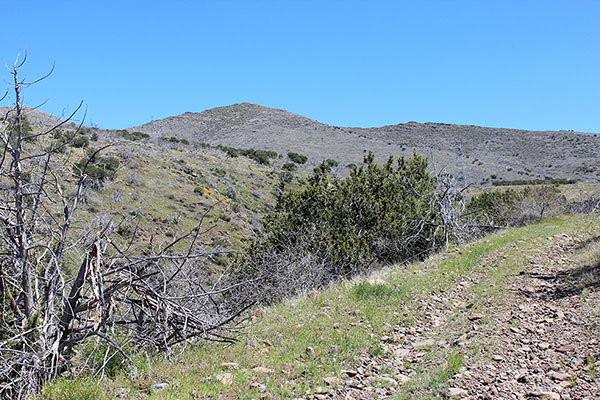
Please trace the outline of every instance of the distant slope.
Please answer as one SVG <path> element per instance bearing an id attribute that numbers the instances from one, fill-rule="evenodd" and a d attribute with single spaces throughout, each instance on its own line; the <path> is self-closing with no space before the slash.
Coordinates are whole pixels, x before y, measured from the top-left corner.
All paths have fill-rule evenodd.
<path id="1" fill-rule="evenodd" d="M 155 121 L 129 129 L 148 133 L 157 138 L 174 136 L 187 139 L 192 143 L 219 144 L 243 148 L 269 149 L 282 153 L 293 151 L 308 155 L 311 162 L 316 164 L 327 158 L 336 159 L 342 165 L 361 162 L 364 150 L 372 150 L 382 159 L 390 155 L 409 154 L 416 150 L 431 159 L 434 168 L 462 174 L 463 168 L 468 183 L 479 184 L 486 179 L 530 179 L 548 177 L 577 179 L 595 182 L 600 176 L 600 135 L 565 131 L 547 131 L 543 132 L 438 123 L 421 123 L 413 122 L 374 128 L 352 128 L 331 126 L 283 110 L 268 108 L 250 102 L 207 110 L 200 113 L 187 113 Z M 458 157 L 459 148 L 463 155 Z"/>
<path id="2" fill-rule="evenodd" d="M 63 121 L 59 118 L 38 110 L 30 108 L 25 107 L 24 110 L 25 115 L 30 123 L 34 125 L 45 126 L 53 126 Z M 7 107 L 0 107 L 0 118 L 4 118 L 7 113 L 12 114 L 14 111 Z"/>

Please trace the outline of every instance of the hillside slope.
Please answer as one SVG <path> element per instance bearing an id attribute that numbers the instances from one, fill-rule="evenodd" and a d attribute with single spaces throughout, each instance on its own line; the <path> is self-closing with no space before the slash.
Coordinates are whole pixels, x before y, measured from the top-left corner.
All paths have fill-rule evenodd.
<path id="1" fill-rule="evenodd" d="M 128 129 L 132 131 L 141 131 L 157 137 L 175 136 L 196 143 L 202 142 L 244 148 L 268 149 L 284 154 L 289 151 L 306 154 L 312 163 L 320 163 L 323 159 L 332 158 L 343 164 L 362 162 L 363 150 L 371 150 L 382 159 L 390 155 L 410 154 L 414 151 L 420 152 L 432 160 L 433 167 L 462 174 L 463 168 L 468 183 L 478 184 L 491 179 L 528 179 L 550 177 L 596 181 L 600 175 L 600 135 L 565 131 L 549 131 L 541 132 L 438 123 L 419 123 L 413 122 L 374 128 L 347 128 L 327 125 L 283 110 L 273 109 L 250 103 L 243 103 L 209 110 L 199 113 L 188 113 L 155 121 Z"/>
<path id="2" fill-rule="evenodd" d="M 138 364 L 140 371 L 133 378 L 124 373 L 101 387 L 87 380 L 65 381 L 47 387 L 45 399 L 55 399 L 86 392 L 91 398 L 232 399 L 274 398 L 279 399 L 372 399 L 376 398 L 429 399 L 455 395 L 459 398 L 493 398 L 592 399 L 600 396 L 600 278 L 600 216 L 594 215 L 560 218 L 491 235 L 479 241 L 432 257 L 425 262 L 393 267 L 374 276 L 336 285 L 321 293 L 314 292 L 295 300 L 260 310 L 253 314 L 253 325 L 241 342 L 229 347 L 209 343 L 200 348 L 190 349 L 174 362 L 158 359 L 146 365 L 141 357 Z"/>

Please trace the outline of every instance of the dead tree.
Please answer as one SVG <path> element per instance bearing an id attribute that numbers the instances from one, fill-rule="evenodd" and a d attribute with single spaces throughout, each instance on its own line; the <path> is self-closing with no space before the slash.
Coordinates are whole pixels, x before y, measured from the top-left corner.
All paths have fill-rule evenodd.
<path id="1" fill-rule="evenodd" d="M 21 89 L 34 83 L 20 80 L 18 73 L 25 60 L 17 61 L 12 68 L 14 104 L 4 116 L 0 128 L 0 142 L 3 148 L 0 157 L 0 276 L 1 309 L 0 326 L 0 397 L 15 399 L 28 398 L 48 382 L 69 368 L 73 347 L 93 337 L 98 338 L 119 351 L 125 352 L 114 339 L 117 334 L 126 336 L 136 345 L 167 351 L 174 345 L 197 338 L 230 341 L 238 318 L 250 304 L 227 304 L 223 294 L 230 289 L 217 282 L 209 285 L 200 274 L 198 261 L 213 253 L 201 247 L 199 239 L 204 232 L 201 221 L 193 231 L 175 240 L 156 254 L 133 255 L 110 238 L 112 226 L 109 222 L 98 231 L 85 235 L 75 234 L 72 228 L 87 176 L 86 170 L 100 152 L 111 146 L 107 145 L 95 152 L 76 168 L 72 156 L 61 151 L 65 143 L 54 141 L 52 133 L 67 123 L 75 113 L 53 127 L 37 133 L 25 134 L 23 128 L 24 112 L 21 97 Z"/>

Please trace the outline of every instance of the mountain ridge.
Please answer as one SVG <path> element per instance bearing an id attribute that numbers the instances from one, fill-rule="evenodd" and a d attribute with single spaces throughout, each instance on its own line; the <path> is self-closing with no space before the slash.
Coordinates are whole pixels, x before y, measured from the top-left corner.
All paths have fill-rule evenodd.
<path id="1" fill-rule="evenodd" d="M 241 103 L 232 105 L 214 108 L 198 113 L 189 112 L 130 128 L 130 132 L 138 130 L 149 134 L 156 138 L 174 136 L 185 139 L 192 143 L 272 150 L 284 155 L 290 151 L 306 154 L 314 165 L 325 159 L 334 158 L 343 165 L 361 162 L 364 151 L 373 151 L 378 157 L 409 155 L 413 152 L 419 152 L 428 157 L 436 169 L 451 169 L 456 174 L 464 174 L 469 183 L 480 184 L 496 179 L 537 179 L 546 177 L 576 179 L 587 181 L 597 180 L 600 175 L 600 134 L 566 131 L 531 131 L 519 129 L 495 128 L 432 122 L 420 123 L 412 121 L 399 124 L 368 128 L 333 126 L 296 114 L 251 103 Z"/>
<path id="2" fill-rule="evenodd" d="M 408 156 L 415 152 L 425 155 L 430 161 L 432 170 L 451 172 L 469 184 L 482 185 L 497 180 L 526 180 L 550 177 L 592 182 L 600 179 L 600 134 L 568 131 L 534 131 L 432 122 L 421 123 L 413 121 L 398 124 L 367 128 L 333 126 L 281 109 L 245 102 L 198 112 L 187 112 L 126 129 L 147 133 L 156 141 L 171 137 L 187 140 L 191 146 L 220 145 L 238 148 L 251 148 L 275 151 L 282 155 L 293 152 L 307 155 L 309 165 L 316 165 L 326 159 L 333 159 L 339 162 L 338 172 L 347 173 L 346 165 L 361 163 L 366 151 L 373 151 L 380 162 L 390 156 Z M 37 110 L 25 109 L 31 123 L 45 125 L 56 123 L 61 119 Z M 5 106 L 0 111 L 4 114 L 8 110 Z"/>

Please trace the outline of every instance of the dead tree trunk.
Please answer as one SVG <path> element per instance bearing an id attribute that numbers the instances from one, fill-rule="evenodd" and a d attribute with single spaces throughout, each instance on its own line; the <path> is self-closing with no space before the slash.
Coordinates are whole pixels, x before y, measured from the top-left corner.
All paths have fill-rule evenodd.
<path id="1" fill-rule="evenodd" d="M 97 233 L 91 245 L 85 245 L 85 237 L 74 237 L 71 227 L 85 182 L 88 165 L 98 153 L 110 147 L 110 143 L 100 149 L 80 165 L 77 184 L 68 188 L 75 162 L 71 156 L 56 153 L 51 133 L 71 119 L 75 113 L 54 127 L 37 133 L 25 134 L 23 127 L 24 110 L 21 101 L 21 89 L 34 83 L 20 80 L 18 73 L 25 60 L 13 65 L 15 102 L 0 124 L 0 139 L 3 149 L 0 159 L 0 184 L 7 188 L 0 193 L 0 341 L 0 398 L 21 399 L 28 398 L 69 366 L 70 349 L 92 337 L 100 338 L 109 345 L 123 351 L 112 337 L 116 334 L 124 336 L 137 347 L 147 346 L 167 350 L 175 344 L 199 338 L 229 341 L 236 328 L 235 321 L 250 304 L 226 304 L 223 295 L 229 288 L 215 286 L 208 288 L 199 283 L 196 261 L 211 254 L 199 245 L 200 225 L 190 233 L 178 238 L 158 254 L 137 256 L 121 250 L 110 238 L 111 223 Z M 64 265 L 80 256 L 79 267 L 75 276 L 66 275 Z M 36 138 L 36 146 L 29 140 Z M 177 255 L 175 247 L 184 255 Z M 180 289 L 185 282 L 185 293 Z"/>

